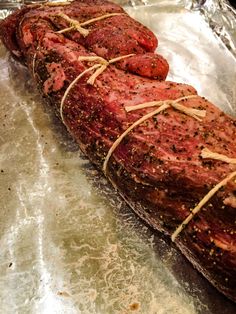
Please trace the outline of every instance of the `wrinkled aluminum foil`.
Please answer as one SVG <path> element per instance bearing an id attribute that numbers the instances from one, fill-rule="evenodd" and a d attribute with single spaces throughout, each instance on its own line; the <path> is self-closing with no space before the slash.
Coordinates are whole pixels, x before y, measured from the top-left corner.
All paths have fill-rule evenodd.
<path id="1" fill-rule="evenodd" d="M 179 314 L 232 314 L 236 312 L 236 306 L 219 293 L 190 265 L 169 240 L 145 225 L 120 198 L 101 175 L 82 154 L 63 126 L 44 104 L 26 70 L 12 59 L 1 44 L 0 46 L 0 188 L 1 202 L 0 229 L 0 313 L 99 314 L 119 313 L 164 314 L 172 313 Z M 206 97 L 227 113 L 236 115 L 236 55 L 235 13 L 226 1 L 207 1 L 169 0 L 144 1 L 118 2 L 123 4 L 128 13 L 152 29 L 159 39 L 158 52 L 167 58 L 171 69 L 168 79 L 192 84 L 202 96 Z M 8 15 L 12 8 L 4 7 L 0 12 L 0 18 Z"/>

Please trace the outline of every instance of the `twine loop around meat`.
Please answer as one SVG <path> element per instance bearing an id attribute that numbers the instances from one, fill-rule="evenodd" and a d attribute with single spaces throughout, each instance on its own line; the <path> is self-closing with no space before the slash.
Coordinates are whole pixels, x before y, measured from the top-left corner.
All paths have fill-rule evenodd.
<path id="1" fill-rule="evenodd" d="M 64 33 L 75 30 L 85 37 L 88 36 L 89 32 L 90 31 L 82 27 L 91 24 L 97 21 L 105 19 L 111 17 L 119 15 L 124 15 L 124 13 L 108 13 L 98 17 L 90 19 L 84 22 L 80 22 L 76 20 L 71 18 L 67 15 L 63 13 L 59 13 L 53 16 L 62 18 L 70 24 L 70 27 L 60 30 L 57 33 L 63 34 Z"/>
<path id="2" fill-rule="evenodd" d="M 94 85 L 96 79 L 101 73 L 105 71 L 108 66 L 114 63 L 130 57 L 135 55 L 133 54 L 127 54 L 129 55 L 119 56 L 121 57 L 114 58 L 108 61 L 105 59 L 101 57 L 95 56 L 82 56 L 78 58 L 79 61 L 98 62 L 94 67 L 93 65 L 93 69 L 97 69 L 96 70 L 90 77 L 87 81 L 88 84 L 93 85 Z"/>
<path id="3" fill-rule="evenodd" d="M 228 182 L 236 177 L 236 171 L 235 171 L 231 173 L 225 178 L 211 189 L 195 207 L 191 211 L 191 212 L 181 224 L 177 227 L 175 231 L 172 235 L 171 238 L 174 242 L 176 238 L 179 234 L 193 218 L 202 208 L 219 190 L 221 187 L 225 186 Z M 201 157 L 205 159 L 212 159 L 216 160 L 230 164 L 236 164 L 236 158 L 231 158 L 223 154 L 218 154 L 220 153 L 213 152 L 207 148 L 203 148 L 201 152 Z"/>
<path id="4" fill-rule="evenodd" d="M 135 54 L 128 54 L 130 55 L 119 56 L 121 57 L 114 58 L 108 61 L 105 59 L 101 57 L 97 56 L 82 56 L 78 57 L 78 61 L 99 62 L 86 69 L 75 78 L 68 87 L 65 92 L 62 98 L 60 106 L 60 112 L 61 118 L 64 124 L 66 125 L 65 120 L 64 122 L 63 111 L 64 103 L 70 91 L 78 81 L 79 80 L 86 74 L 94 70 L 97 70 L 88 78 L 87 83 L 92 85 L 94 84 L 97 77 L 104 71 L 105 71 L 108 66 L 123 59 L 128 58 L 134 55 Z"/>

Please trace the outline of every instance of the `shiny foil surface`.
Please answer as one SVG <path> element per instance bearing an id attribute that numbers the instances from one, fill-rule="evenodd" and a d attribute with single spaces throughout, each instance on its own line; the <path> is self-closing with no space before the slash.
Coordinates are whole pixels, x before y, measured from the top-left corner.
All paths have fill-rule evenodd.
<path id="1" fill-rule="evenodd" d="M 0 48 L 0 193 L 1 210 L 0 219 L 0 313 L 85 314 L 127 314 L 131 313 L 150 314 L 230 314 L 236 313 L 236 305 L 223 296 L 204 279 L 177 250 L 170 240 L 150 228 L 139 219 L 80 151 L 77 144 L 70 137 L 65 128 L 44 103 L 26 69 L 11 58 L 1 43 Z M 143 1 L 120 2 L 130 15 L 153 30 L 159 41 L 158 53 L 162 54 L 169 62 L 170 68 L 168 79 L 193 85 L 201 95 L 206 97 L 225 112 L 236 116 L 236 25 L 235 12 L 226 1 L 143 0 Z M 14 8 L 0 5 L 0 18 L 5 17 Z"/>

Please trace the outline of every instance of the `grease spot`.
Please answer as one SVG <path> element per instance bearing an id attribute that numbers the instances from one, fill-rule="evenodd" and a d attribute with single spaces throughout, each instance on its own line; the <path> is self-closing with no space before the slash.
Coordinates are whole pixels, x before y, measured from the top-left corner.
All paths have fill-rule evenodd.
<path id="1" fill-rule="evenodd" d="M 131 311 L 135 311 L 139 310 L 140 306 L 140 304 L 136 302 L 135 302 L 131 304 L 130 305 L 129 307 Z"/>
<path id="2" fill-rule="evenodd" d="M 57 295 L 64 297 L 70 297 L 70 294 L 68 292 L 64 291 L 59 291 L 58 290 Z"/>

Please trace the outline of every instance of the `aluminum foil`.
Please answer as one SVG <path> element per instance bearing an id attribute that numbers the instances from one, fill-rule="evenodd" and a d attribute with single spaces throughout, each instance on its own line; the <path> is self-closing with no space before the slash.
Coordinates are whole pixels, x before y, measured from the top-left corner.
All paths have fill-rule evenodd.
<path id="1" fill-rule="evenodd" d="M 64 127 L 44 104 L 28 74 L 26 69 L 14 62 L 1 44 L 0 49 L 0 182 L 1 207 L 0 224 L 0 313 L 97 314 L 126 314 L 130 313 L 153 314 L 193 314 L 197 313 L 212 314 L 230 314 L 236 312 L 236 306 L 219 293 L 194 269 L 166 238 L 143 223 L 121 199 L 103 177 L 82 154 L 74 141 L 69 136 Z M 225 1 L 189 1 L 173 0 L 147 1 L 142 2 L 122 2 L 128 13 L 152 29 L 159 39 L 158 53 L 166 57 L 170 65 L 169 80 L 190 83 L 204 96 L 228 113 L 236 115 L 236 103 L 235 14 Z M 2 17 L 10 13 L 5 7 L 0 13 Z"/>

